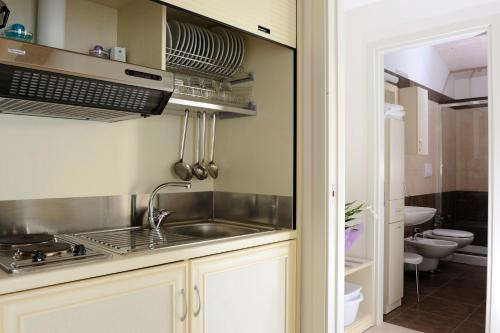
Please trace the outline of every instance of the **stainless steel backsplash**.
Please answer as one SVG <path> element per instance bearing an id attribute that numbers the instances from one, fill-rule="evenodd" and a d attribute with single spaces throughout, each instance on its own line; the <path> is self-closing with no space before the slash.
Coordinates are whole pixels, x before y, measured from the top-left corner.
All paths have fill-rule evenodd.
<path id="1" fill-rule="evenodd" d="M 147 224 L 146 217 L 149 194 L 138 195 L 45 199 L 0 201 L 0 235 L 20 234 L 41 232 L 58 233 L 68 233 L 135 226 Z M 159 194 L 158 207 L 176 211 L 168 219 L 166 223 L 175 221 L 213 218 L 252 222 L 266 223 L 289 228 L 293 228 L 293 202 L 292 197 L 221 192 L 184 192 Z"/>
<path id="2" fill-rule="evenodd" d="M 214 192 L 214 216 L 220 219 L 240 221 L 248 221 L 264 223 L 289 228 L 293 228 L 293 202 L 292 197 L 286 196 L 265 195 L 255 194 L 246 194 L 227 192 Z"/>

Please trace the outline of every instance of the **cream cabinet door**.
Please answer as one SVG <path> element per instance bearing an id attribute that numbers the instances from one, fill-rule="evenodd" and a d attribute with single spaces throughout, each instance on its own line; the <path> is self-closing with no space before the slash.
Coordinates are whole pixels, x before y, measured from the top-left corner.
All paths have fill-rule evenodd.
<path id="1" fill-rule="evenodd" d="M 386 193 L 386 200 L 390 200 L 403 199 L 405 196 L 405 122 L 398 119 L 388 118 L 386 122 L 386 184 L 387 188 Z"/>
<path id="2" fill-rule="evenodd" d="M 103 333 L 118 332 L 122 333 L 155 332 L 171 333 L 176 332 L 187 332 L 186 297 L 187 264 L 173 264 L 157 268 L 145 269 L 50 287 L 0 297 L 0 333 Z"/>
<path id="3" fill-rule="evenodd" d="M 385 301 L 386 307 L 392 304 L 399 302 L 403 298 L 404 270 L 404 222 L 399 222 L 386 225 L 386 242 L 385 240 L 386 247 L 385 252 L 386 256 L 385 265 Z"/>
<path id="4" fill-rule="evenodd" d="M 384 85 L 384 90 L 385 102 L 387 103 L 394 104 L 398 104 L 398 88 L 397 86 L 387 82 L 385 82 Z"/>
<path id="5" fill-rule="evenodd" d="M 296 47 L 296 25 L 297 8 L 296 0 L 255 0 L 251 1 L 245 0 L 160 0 L 166 3 L 173 5 L 229 25 L 294 48 Z"/>
<path id="6" fill-rule="evenodd" d="M 405 108 L 405 129 L 406 133 L 405 138 L 405 150 L 407 154 L 428 155 L 429 135 L 428 130 L 429 132 L 429 108 L 428 91 L 425 89 L 417 86 L 399 89 L 399 103 Z"/>
<path id="7" fill-rule="evenodd" d="M 294 333 L 295 311 L 295 241 L 278 244 L 224 254 L 193 260 L 191 264 L 191 292 L 192 298 L 191 321 L 191 333 Z"/>

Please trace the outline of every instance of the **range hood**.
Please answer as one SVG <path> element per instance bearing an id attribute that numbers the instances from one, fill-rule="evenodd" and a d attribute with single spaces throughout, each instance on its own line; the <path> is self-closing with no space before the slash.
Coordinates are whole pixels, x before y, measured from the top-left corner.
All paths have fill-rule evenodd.
<path id="1" fill-rule="evenodd" d="M 173 73 L 103 59 L 59 49 L 6 39 L 0 37 L 0 113 L 61 118 L 107 122 L 113 122 L 135 118 L 162 114 L 174 90 L 174 78 Z"/>

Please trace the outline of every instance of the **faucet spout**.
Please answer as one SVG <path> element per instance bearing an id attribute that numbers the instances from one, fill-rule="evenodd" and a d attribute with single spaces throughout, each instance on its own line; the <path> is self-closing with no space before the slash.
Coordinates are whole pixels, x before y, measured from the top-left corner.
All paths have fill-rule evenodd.
<path id="1" fill-rule="evenodd" d="M 180 187 L 188 189 L 192 188 L 190 182 L 169 182 L 158 185 L 153 191 L 150 197 L 148 205 L 148 220 L 151 228 L 156 230 L 160 230 L 159 229 L 164 219 L 173 213 L 175 211 L 164 210 L 158 211 L 154 206 L 154 201 L 157 195 L 163 188 L 170 187 Z"/>

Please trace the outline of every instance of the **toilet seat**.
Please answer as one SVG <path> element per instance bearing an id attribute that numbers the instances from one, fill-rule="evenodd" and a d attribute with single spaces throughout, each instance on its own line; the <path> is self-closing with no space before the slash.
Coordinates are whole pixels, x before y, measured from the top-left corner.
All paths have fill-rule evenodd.
<path id="1" fill-rule="evenodd" d="M 467 231 L 450 229 L 443 229 L 439 228 L 437 229 L 433 229 L 432 232 L 433 235 L 442 237 L 459 238 L 472 238 L 474 237 L 473 233 Z"/>

